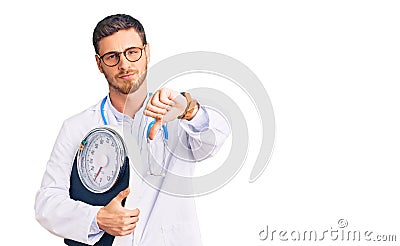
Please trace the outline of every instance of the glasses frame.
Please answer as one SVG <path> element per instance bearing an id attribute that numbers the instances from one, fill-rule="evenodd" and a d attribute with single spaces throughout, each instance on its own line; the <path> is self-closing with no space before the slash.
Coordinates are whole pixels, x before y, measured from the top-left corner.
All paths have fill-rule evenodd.
<path id="1" fill-rule="evenodd" d="M 122 52 L 112 51 L 106 53 L 101 56 L 98 54 L 95 55 L 105 64 L 105 65 L 109 67 L 113 67 L 119 64 L 119 63 L 121 59 L 121 54 L 124 54 L 125 58 L 130 62 L 135 62 L 141 59 L 143 53 L 144 48 L 145 50 L 146 44 L 142 47 L 138 47 L 132 46 L 134 47 L 129 47 L 123 51 Z M 128 50 L 132 49 L 135 48 L 136 48 L 140 50 L 140 55 L 138 59 L 134 60 L 130 60 L 127 56 L 126 54 Z M 109 65 L 105 62 L 104 61 L 103 59 L 106 55 L 110 55 L 108 54 L 113 54 L 117 55 L 118 59 L 118 62 L 114 65 Z"/>

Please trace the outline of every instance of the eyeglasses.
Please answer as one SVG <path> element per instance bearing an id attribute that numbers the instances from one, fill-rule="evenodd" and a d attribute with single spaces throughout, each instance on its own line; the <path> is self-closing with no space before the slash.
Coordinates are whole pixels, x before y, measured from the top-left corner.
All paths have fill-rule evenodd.
<path id="1" fill-rule="evenodd" d="M 141 57 L 144 49 L 146 45 L 144 45 L 143 48 L 137 47 L 132 47 L 128 48 L 122 52 L 117 52 L 115 51 L 109 52 L 101 56 L 97 54 L 96 53 L 97 57 L 102 60 L 104 64 L 110 67 L 116 66 L 119 63 L 121 54 L 123 53 L 126 59 L 131 62 L 135 62 L 139 60 Z"/>

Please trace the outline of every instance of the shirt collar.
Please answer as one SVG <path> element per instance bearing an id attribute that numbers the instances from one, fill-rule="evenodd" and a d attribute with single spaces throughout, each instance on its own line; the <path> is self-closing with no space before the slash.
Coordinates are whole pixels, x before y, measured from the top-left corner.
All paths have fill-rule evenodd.
<path id="1" fill-rule="evenodd" d="M 107 102 L 109 107 L 111 111 L 115 117 L 115 118 L 117 121 L 118 122 L 122 122 L 124 118 L 124 114 L 120 112 L 112 105 L 109 94 L 108 94 L 107 98 Z"/>
<path id="2" fill-rule="evenodd" d="M 113 106 L 110 99 L 110 95 L 108 93 L 107 98 L 107 103 L 110 109 L 118 123 L 122 122 L 124 119 L 124 117 L 132 118 L 127 115 L 120 112 Z M 136 114 L 135 117 L 138 113 L 142 113 L 145 106 L 146 102 L 150 95 L 148 92 L 146 99 L 145 100 L 145 101 L 140 109 Z"/>

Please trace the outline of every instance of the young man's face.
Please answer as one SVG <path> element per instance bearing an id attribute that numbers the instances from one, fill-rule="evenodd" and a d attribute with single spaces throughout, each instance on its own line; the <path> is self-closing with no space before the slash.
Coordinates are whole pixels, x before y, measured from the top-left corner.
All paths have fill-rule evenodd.
<path id="1" fill-rule="evenodd" d="M 120 54 L 120 59 L 117 65 L 111 67 L 107 65 L 96 56 L 96 59 L 99 70 L 104 74 L 109 84 L 111 90 L 115 90 L 115 91 L 126 95 L 134 92 L 145 82 L 147 70 L 147 65 L 149 61 L 149 48 L 147 44 L 142 52 L 141 58 L 135 62 L 128 61 L 123 53 Z M 121 30 L 111 35 L 104 38 L 99 41 L 99 55 L 102 56 L 107 53 L 111 52 L 124 52 L 127 48 L 136 47 L 143 48 L 143 44 L 141 38 L 133 28 L 125 30 Z"/>

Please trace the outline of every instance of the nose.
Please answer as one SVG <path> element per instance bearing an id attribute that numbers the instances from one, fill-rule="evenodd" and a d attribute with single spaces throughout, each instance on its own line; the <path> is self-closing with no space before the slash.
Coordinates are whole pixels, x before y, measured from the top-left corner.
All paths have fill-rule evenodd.
<path id="1" fill-rule="evenodd" d="M 120 60 L 118 64 L 118 68 L 121 70 L 126 70 L 130 68 L 132 64 L 133 63 L 128 60 L 127 59 L 124 54 L 120 54 Z"/>

